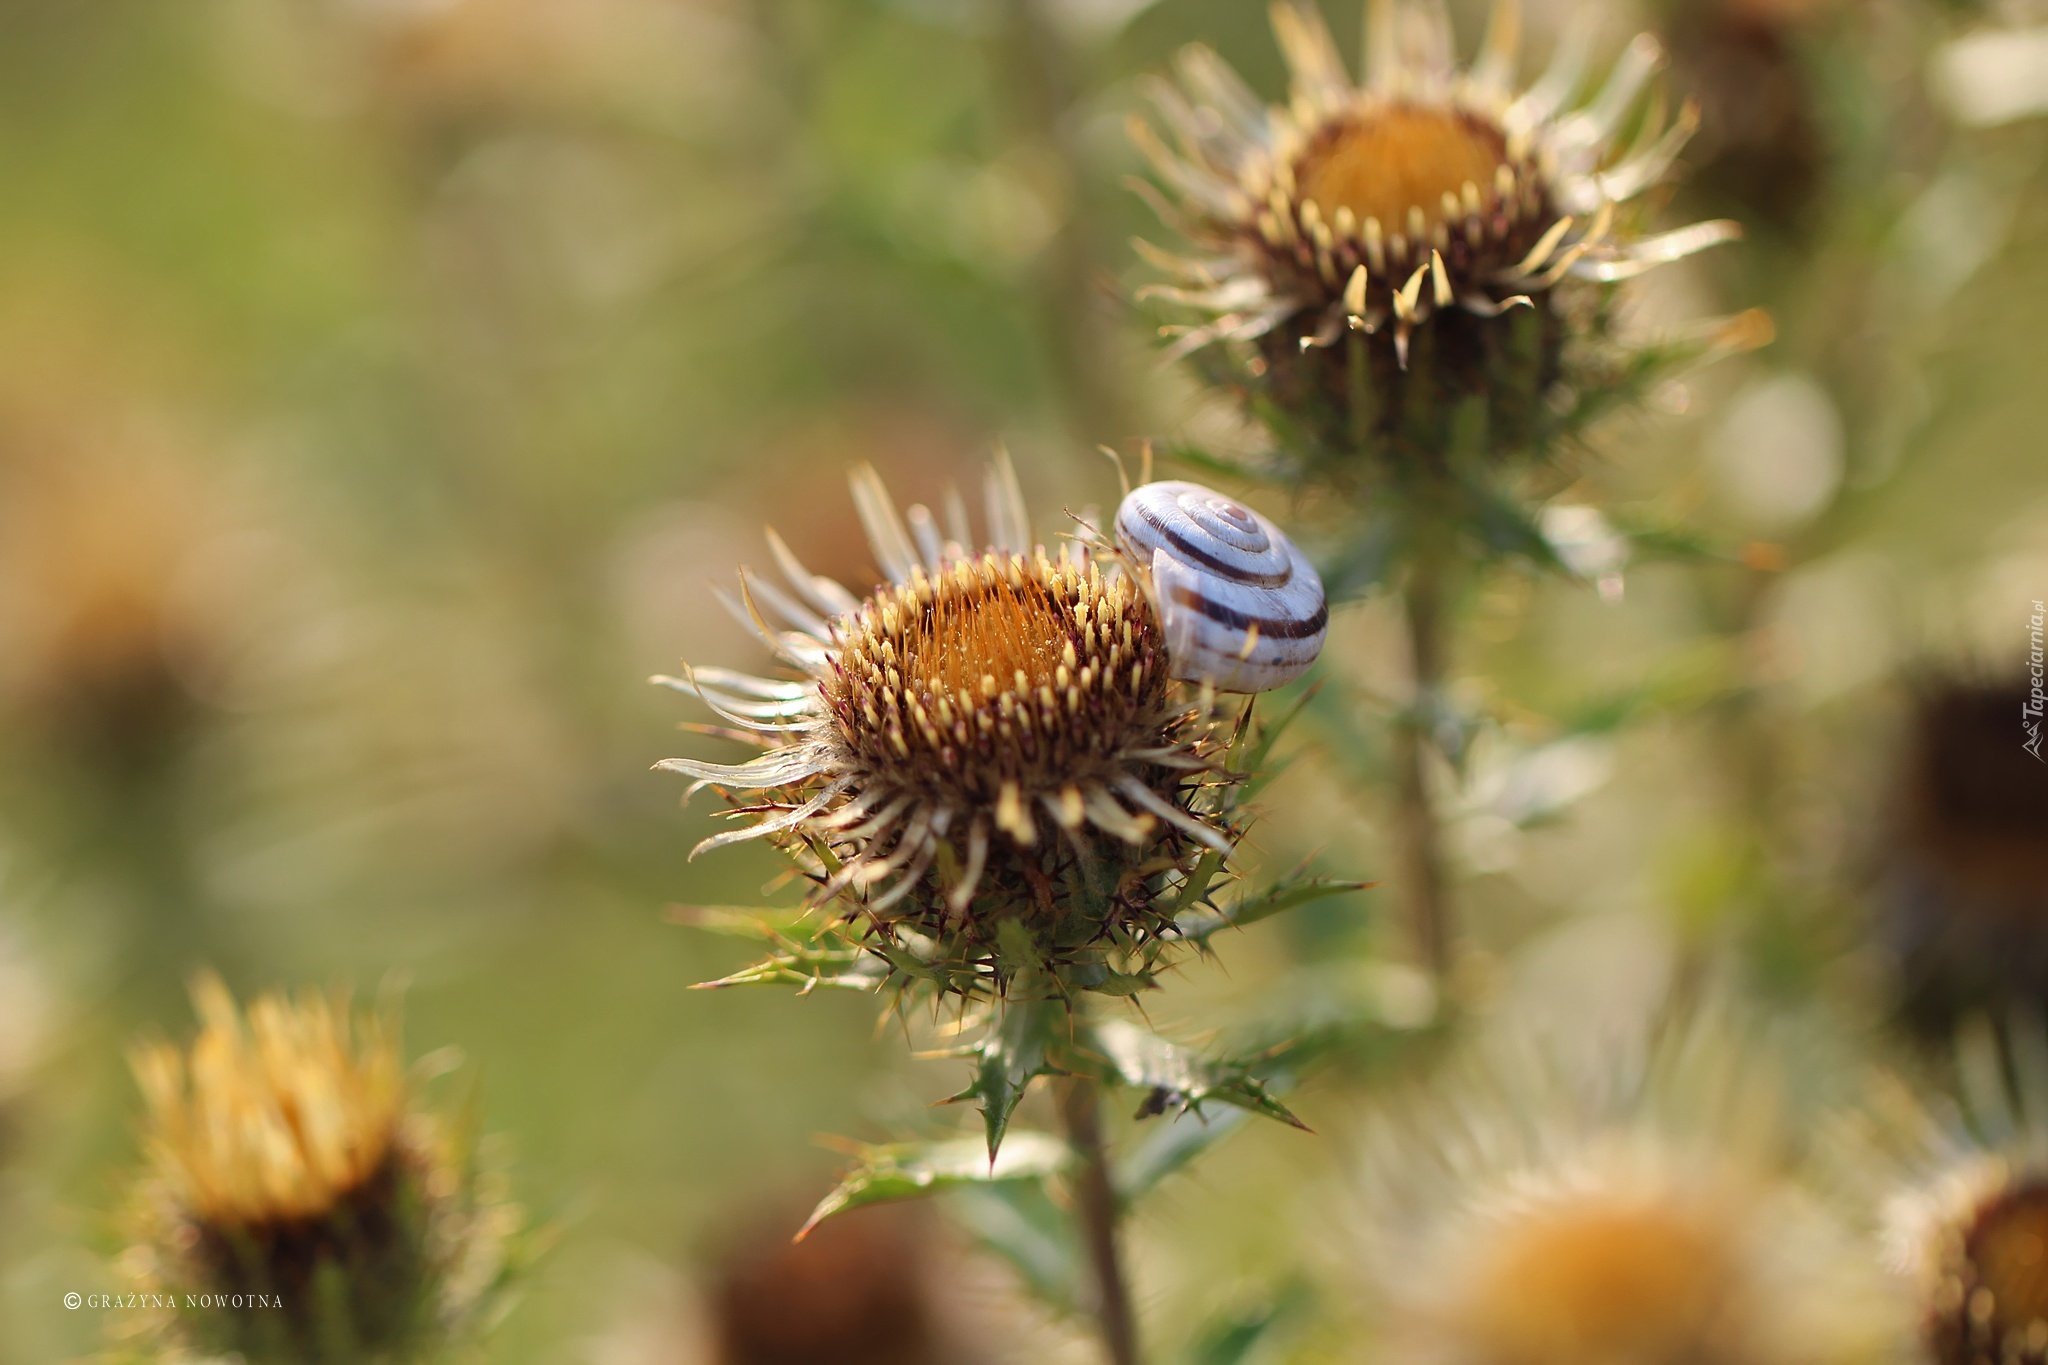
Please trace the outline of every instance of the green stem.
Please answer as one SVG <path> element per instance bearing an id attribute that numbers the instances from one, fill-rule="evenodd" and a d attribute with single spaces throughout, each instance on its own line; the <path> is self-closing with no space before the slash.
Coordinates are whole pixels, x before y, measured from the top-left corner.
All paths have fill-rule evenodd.
<path id="1" fill-rule="evenodd" d="M 1395 767 L 1399 800 L 1398 821 L 1399 859 L 1411 932 L 1423 964 L 1441 981 L 1451 965 L 1452 917 L 1443 863 L 1441 822 L 1431 792 L 1425 754 L 1444 679 L 1443 582 L 1439 567 L 1431 557 L 1421 556 L 1414 562 L 1402 597 L 1413 672 L 1412 698 L 1408 715 L 1395 736 Z"/>
<path id="2" fill-rule="evenodd" d="M 1078 1076 L 1065 1081 L 1060 1094 L 1060 1109 L 1069 1142 L 1082 1159 L 1076 1194 L 1076 1208 L 1094 1282 L 1096 1315 L 1110 1365 L 1138 1365 L 1137 1335 L 1128 1281 L 1122 1262 L 1119 1227 L 1122 1210 L 1113 1182 L 1100 1117 L 1097 1083 Z"/>

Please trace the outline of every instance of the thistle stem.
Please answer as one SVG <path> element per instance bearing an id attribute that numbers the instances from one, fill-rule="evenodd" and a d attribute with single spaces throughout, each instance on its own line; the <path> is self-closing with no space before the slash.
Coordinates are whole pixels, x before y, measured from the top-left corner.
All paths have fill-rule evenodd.
<path id="1" fill-rule="evenodd" d="M 1069 1142 L 1081 1158 L 1075 1203 L 1095 1285 L 1095 1309 L 1108 1360 L 1114 1365 L 1138 1365 L 1137 1334 L 1128 1283 L 1122 1262 L 1119 1231 L 1122 1208 L 1114 1187 L 1100 1118 L 1098 1088 L 1093 1081 L 1077 1077 L 1069 1079 L 1061 1088 L 1059 1106 Z"/>
<path id="2" fill-rule="evenodd" d="M 1430 789 L 1425 752 L 1444 677 L 1443 584 L 1439 566 L 1427 555 L 1414 562 L 1402 597 L 1413 672 L 1412 700 L 1408 715 L 1395 736 L 1395 763 L 1399 802 L 1398 822 L 1399 856 L 1410 926 L 1418 951 L 1427 969 L 1441 981 L 1450 970 L 1451 910 L 1443 865 L 1441 824 Z"/>

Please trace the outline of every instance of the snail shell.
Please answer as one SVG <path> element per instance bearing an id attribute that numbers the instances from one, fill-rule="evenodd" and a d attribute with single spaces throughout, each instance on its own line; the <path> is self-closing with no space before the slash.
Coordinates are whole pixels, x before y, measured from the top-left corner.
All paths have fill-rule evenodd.
<path id="1" fill-rule="evenodd" d="M 1266 518 L 1221 493 L 1189 482 L 1157 482 L 1134 489 L 1122 502 L 1115 521 L 1118 541 L 1140 572 L 1149 573 L 1164 632 L 1171 676 L 1187 681 L 1209 682 L 1222 691 L 1253 693 L 1277 687 L 1305 673 L 1318 656 L 1327 632 L 1328 610 L 1321 579 L 1298 548 Z"/>

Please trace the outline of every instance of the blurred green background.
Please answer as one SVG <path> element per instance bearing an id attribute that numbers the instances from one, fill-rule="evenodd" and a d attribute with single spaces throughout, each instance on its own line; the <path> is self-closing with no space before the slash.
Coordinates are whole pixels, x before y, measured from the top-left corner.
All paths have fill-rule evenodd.
<path id="1" fill-rule="evenodd" d="M 676 661 L 766 664 L 712 596 L 775 524 L 819 571 L 872 583 L 843 470 L 868 459 L 906 501 L 973 484 L 993 442 L 1008 444 L 1046 535 L 1118 488 L 1096 446 L 1175 440 L 1231 456 L 1260 439 L 1152 355 L 1128 236 L 1149 230 L 1122 122 L 1181 43 L 1208 40 L 1271 96 L 1282 78 L 1261 5 L 1215 0 L 0 0 L 0 1361 L 39 1365 L 91 1352 L 106 1322 L 60 1297 L 107 1288 L 136 1106 L 122 1051 L 138 1031 L 187 1032 L 186 975 L 210 963 L 239 991 L 300 982 L 407 983 L 409 1049 L 461 1048 L 523 1203 L 561 1237 L 489 1356 L 503 1362 L 690 1360 L 691 1287 L 740 1230 L 794 1222 L 836 1168 L 817 1132 L 874 1140 L 950 1120 L 924 1109 L 960 1084 L 950 1064 L 910 1061 L 864 999 L 688 992 L 748 951 L 668 922 L 671 903 L 755 903 L 776 865 L 759 849 L 685 863 L 715 804 L 648 770 L 696 712 L 641 682 Z M 1646 284 L 1647 323 L 1767 307 L 1778 343 L 1685 380 L 1604 432 L 1574 493 L 1630 524 L 1682 527 L 1710 552 L 1630 565 L 1621 597 L 1504 570 L 1471 603 L 1457 671 L 1480 725 L 1455 829 L 1469 917 L 1499 1017 L 1641 1013 L 1710 960 L 1789 1000 L 1876 998 L 1862 908 L 1901 708 L 1916 675 L 2010 666 L 2048 581 L 2047 205 L 2038 121 L 1944 103 L 1945 44 L 2029 16 L 1881 0 L 1596 0 L 1606 51 L 1642 25 L 1671 35 L 1674 86 L 1703 100 L 1707 122 L 1669 214 L 1742 217 L 1751 240 Z M 1429 1017 L 1379 900 L 1367 895 L 1244 936 L 1149 1007 L 1184 1034 L 1273 1021 L 1276 992 L 1302 1017 L 1359 1023 L 1353 1060 L 1297 1097 L 1319 1136 L 1250 1129 L 1139 1226 L 1138 1269 L 1163 1341 L 1214 1305 L 1345 1254 L 1326 1199 L 1384 1041 Z M 1276 787 L 1260 855 L 1369 879 L 1384 868 L 1383 704 L 1404 678 L 1393 613 L 1372 597 L 1339 616 L 1310 756 Z M 962 1292 L 994 1359 L 1048 1359 L 1071 1347 L 988 1273 Z M 1532 47 L 1548 49 L 1567 9 L 1534 6 Z M 1329 510 L 1274 501 L 1312 537 Z"/>

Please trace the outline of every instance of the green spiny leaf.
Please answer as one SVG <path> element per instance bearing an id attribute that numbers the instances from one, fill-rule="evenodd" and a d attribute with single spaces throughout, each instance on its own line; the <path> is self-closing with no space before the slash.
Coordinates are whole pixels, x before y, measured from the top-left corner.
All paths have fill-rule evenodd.
<path id="1" fill-rule="evenodd" d="M 1314 901 L 1372 888 L 1376 883 L 1298 876 L 1283 880 L 1259 894 L 1242 899 L 1226 911 L 1200 905 L 1176 914 L 1175 923 L 1182 937 L 1203 945 L 1218 931 L 1227 927 L 1243 927 Z"/>
<path id="2" fill-rule="evenodd" d="M 1226 855 L 1212 849 L 1205 851 L 1182 885 L 1168 913 L 1177 919 L 1183 914 L 1203 908 L 1202 903 L 1208 892 L 1210 885 L 1222 870 Z"/>
<path id="3" fill-rule="evenodd" d="M 1304 688 L 1290 706 L 1272 721 L 1259 723 L 1254 729 L 1242 753 L 1231 755 L 1230 764 L 1234 769 L 1245 774 L 1245 779 L 1233 792 L 1233 805 L 1248 804 L 1281 771 L 1272 766 L 1272 753 L 1280 738 L 1306 711 L 1323 684 L 1319 681 Z"/>
<path id="4" fill-rule="evenodd" d="M 1297 1128 L 1307 1129 L 1251 1072 L 1255 1064 L 1269 1059 L 1264 1055 L 1248 1060 L 1211 1060 L 1127 1021 L 1111 1020 L 1089 1025 L 1083 1038 L 1085 1048 L 1106 1063 L 1102 1078 L 1146 1091 L 1139 1117 L 1200 1109 L 1205 1102 L 1215 1101 L 1273 1118 Z"/>
<path id="5" fill-rule="evenodd" d="M 1188 1352 L 1187 1365 L 1245 1365 L 1262 1345 L 1271 1341 L 1275 1333 L 1302 1316 L 1313 1305 L 1314 1291 L 1304 1281 L 1292 1280 L 1270 1299 L 1248 1307 L 1234 1307 L 1216 1315 L 1196 1336 Z"/>
<path id="6" fill-rule="evenodd" d="M 1177 443 L 1166 446 L 1160 453 L 1166 460 L 1183 465 L 1213 476 L 1236 482 L 1241 482 L 1257 478 L 1257 471 L 1196 447 Z"/>
<path id="7" fill-rule="evenodd" d="M 792 908 L 720 905 L 679 905 L 668 906 L 666 917 L 675 924 L 726 936 L 775 940 L 794 939 L 806 941 L 815 940 L 832 928 L 829 918 L 817 914 L 809 907 Z"/>
<path id="8" fill-rule="evenodd" d="M 718 989 L 742 985 L 777 984 L 797 986 L 802 994 L 823 987 L 871 992 L 880 988 L 890 975 L 890 964 L 862 947 L 821 947 L 805 944 L 794 944 L 723 978 L 695 984 L 691 989 Z"/>
<path id="9" fill-rule="evenodd" d="M 997 947 L 1004 973 L 1014 982 L 1013 991 L 1036 995 L 1047 989 L 1040 980 L 1044 972 L 1045 957 L 1043 949 L 1024 923 L 1016 918 L 1006 918 L 997 925 Z"/>
<path id="10" fill-rule="evenodd" d="M 995 1161 L 1010 1119 L 1033 1078 L 1055 1071 L 1047 1056 L 1068 1015 L 1065 1002 L 1054 999 L 1020 999 L 1014 995 L 1003 1004 L 976 1052 L 978 1059 L 972 1084 L 947 1102 L 976 1101 L 980 1106 L 985 1122 L 988 1159 Z"/>
<path id="11" fill-rule="evenodd" d="M 1483 476 L 1476 475 L 1460 481 L 1469 526 L 1486 548 L 1498 555 L 1524 558 L 1544 568 L 1568 572 L 1555 547 L 1518 499 L 1496 488 Z"/>
<path id="12" fill-rule="evenodd" d="M 1126 973 L 1105 969 L 1085 988 L 1094 992 L 1120 998 L 1129 998 L 1154 987 L 1156 982 L 1151 972 Z"/>
<path id="13" fill-rule="evenodd" d="M 858 1165 L 820 1203 L 797 1235 L 799 1240 L 826 1219 L 841 1212 L 871 1204 L 925 1196 L 953 1189 L 1041 1179 L 1067 1168 L 1073 1155 L 1066 1142 L 1045 1133 L 1021 1132 L 1013 1136 L 999 1157 L 988 1157 L 979 1141 L 969 1138 L 933 1143 L 898 1144 L 860 1148 Z"/>
<path id="14" fill-rule="evenodd" d="M 1170 1117 L 1117 1163 L 1115 1182 L 1121 1200 L 1127 1205 L 1144 1196 L 1167 1178 L 1183 1169 L 1209 1148 L 1251 1120 L 1249 1112 L 1235 1107 L 1213 1112 L 1187 1112 Z"/>

